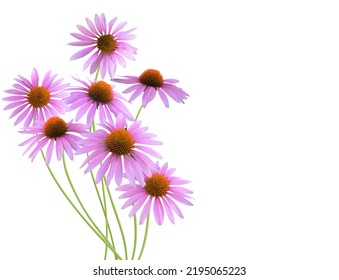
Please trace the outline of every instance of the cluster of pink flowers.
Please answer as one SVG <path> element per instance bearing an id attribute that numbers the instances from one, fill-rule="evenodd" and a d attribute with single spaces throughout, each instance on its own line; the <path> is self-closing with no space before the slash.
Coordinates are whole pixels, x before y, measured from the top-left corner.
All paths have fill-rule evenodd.
<path id="1" fill-rule="evenodd" d="M 159 70 L 147 69 L 138 76 L 127 76 L 116 78 L 115 73 L 119 66 L 126 67 L 126 60 L 134 60 L 138 50 L 127 42 L 135 38 L 133 32 L 135 28 L 125 30 L 126 22 L 118 23 L 117 18 L 107 21 L 105 14 L 94 16 L 94 21 L 86 18 L 87 26 L 77 25 L 79 33 L 70 33 L 76 40 L 68 45 L 81 47 L 71 58 L 71 60 L 87 57 L 83 67 L 84 72 L 89 67 L 89 74 L 95 74 L 95 78 L 89 79 L 74 78 L 75 85 L 66 82 L 49 71 L 42 77 L 34 67 L 30 78 L 18 75 L 12 88 L 4 91 L 9 95 L 2 100 L 9 102 L 3 110 L 12 110 L 10 118 L 16 117 L 13 125 L 22 125 L 21 132 L 30 136 L 20 146 L 26 146 L 24 154 L 28 153 L 32 161 L 41 152 L 46 153 L 46 164 L 49 165 L 54 155 L 59 162 L 62 158 L 64 153 L 72 160 L 76 155 L 83 154 L 87 155 L 80 168 L 84 168 L 84 172 L 95 171 L 96 184 L 104 180 L 108 188 L 115 182 L 117 191 L 122 192 L 120 199 L 127 199 L 122 208 L 132 207 L 128 215 L 133 217 L 140 209 L 140 225 L 144 222 L 152 207 L 156 224 L 163 224 L 165 213 L 171 222 L 175 223 L 174 214 L 183 219 L 183 215 L 177 204 L 191 205 L 191 191 L 184 187 L 189 181 L 174 176 L 175 168 L 169 168 L 167 163 L 160 165 L 161 156 L 154 147 L 161 144 L 155 134 L 148 132 L 148 128 L 143 126 L 141 121 L 132 115 L 127 107 L 141 95 L 141 105 L 144 109 L 158 94 L 165 107 L 169 108 L 169 98 L 178 103 L 184 103 L 188 96 L 186 92 L 177 86 L 178 79 L 164 79 Z M 130 84 L 121 94 L 116 92 L 114 83 Z M 67 121 L 65 117 L 69 111 L 75 111 L 75 119 Z M 98 121 L 99 129 L 95 129 Z M 109 78 L 105 81 L 107 74 Z"/>

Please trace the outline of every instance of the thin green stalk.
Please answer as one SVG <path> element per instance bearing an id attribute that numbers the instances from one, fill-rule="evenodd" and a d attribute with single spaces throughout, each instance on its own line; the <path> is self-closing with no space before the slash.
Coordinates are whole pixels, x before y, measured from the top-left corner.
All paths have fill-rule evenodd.
<path id="1" fill-rule="evenodd" d="M 99 228 L 93 220 L 87 211 L 82 202 L 76 191 L 76 190 L 73 184 L 68 171 L 64 154 L 64 152 L 62 156 L 63 162 L 64 170 L 70 186 L 76 198 L 79 203 L 79 204 L 88 218 L 89 220 L 96 229 L 102 236 L 106 238 L 106 237 Z"/>
<path id="2" fill-rule="evenodd" d="M 104 238 L 102 236 L 89 222 L 83 215 L 68 196 L 56 178 L 49 165 L 46 165 L 50 174 L 52 177 L 54 181 L 66 199 L 77 213 L 82 219 L 92 230 L 110 249 L 118 258 L 118 259 L 122 260 L 121 256 L 120 256 L 108 241 Z M 46 162 L 46 158 L 42 150 L 41 152 L 42 156 L 45 162 Z"/>
<path id="3" fill-rule="evenodd" d="M 144 236 L 142 247 L 139 255 L 138 260 L 140 260 L 142 256 L 146 243 L 148 235 L 149 226 L 150 214 L 148 214 L 147 218 L 145 231 Z"/>
<path id="4" fill-rule="evenodd" d="M 100 70 L 100 65 L 99 65 L 95 75 L 95 82 L 97 82 L 98 77 Z"/>
<path id="5" fill-rule="evenodd" d="M 138 227 L 136 213 L 133 217 L 134 227 L 134 241 L 133 245 L 132 260 L 134 260 L 135 252 L 136 252 L 137 242 L 137 235 Z M 142 109 L 142 105 L 141 105 L 134 120 L 134 122 L 137 121 L 138 118 L 140 114 Z M 133 205 L 134 207 L 134 204 Z"/>
<path id="6" fill-rule="evenodd" d="M 96 128 L 94 120 L 91 127 L 92 131 L 92 132 L 96 131 Z"/>
<path id="7" fill-rule="evenodd" d="M 95 82 L 97 82 L 98 76 L 99 75 L 101 62 L 104 55 L 102 55 L 100 62 L 95 75 Z"/>
<path id="8" fill-rule="evenodd" d="M 106 240 L 108 235 L 108 230 L 109 226 L 107 216 L 107 209 L 106 198 L 104 184 L 102 181 L 102 191 L 104 206 L 104 210 L 103 208 L 104 212 L 106 228 Z M 108 248 L 106 244 L 105 249 L 104 260 L 108 259 L 107 258 L 107 256 Z"/>
<path id="9" fill-rule="evenodd" d="M 140 114 L 142 109 L 142 105 L 141 105 L 134 120 L 134 121 L 138 121 L 137 120 Z"/>
<path id="10" fill-rule="evenodd" d="M 108 193 L 113 210 L 119 227 L 120 231 L 124 246 L 125 256 L 126 261 L 128 258 L 127 246 L 125 237 L 124 233 L 120 220 L 119 216 L 114 203 L 111 193 L 108 186 L 107 185 L 106 181 L 105 181 L 107 193 Z"/>
<path id="11" fill-rule="evenodd" d="M 93 171 L 91 170 L 90 172 L 92 180 L 93 183 L 96 190 L 97 195 L 102 209 L 105 217 L 106 229 L 106 239 L 107 237 L 107 229 L 109 232 L 113 247 L 115 248 L 114 241 L 112 233 L 108 219 L 107 214 L 107 208 L 105 195 L 104 188 L 104 183 L 102 182 L 104 205 L 103 203 L 94 177 Z M 94 132 L 96 130 L 95 123 L 93 120 L 92 125 L 90 128 L 90 131 Z M 105 246 L 105 253 L 104 258 L 106 261 L 107 253 L 107 246 Z M 88 153 L 87 156 L 88 158 Z M 117 260 L 116 256 L 115 257 Z"/>
<path id="12" fill-rule="evenodd" d="M 133 247 L 132 260 L 134 260 L 135 252 L 136 252 L 137 242 L 137 230 L 138 226 L 137 224 L 137 220 L 136 213 L 133 217 L 134 223 L 134 243 Z"/>
<path id="13" fill-rule="evenodd" d="M 103 212 L 105 217 L 106 225 L 107 225 L 111 240 L 112 244 L 112 245 L 115 249 L 114 241 L 112 233 L 109 222 L 108 223 L 107 210 L 106 203 L 105 201 L 105 205 L 104 205 L 99 192 L 97 185 L 95 181 L 94 176 L 92 171 L 90 171 L 92 179 L 97 195 Z"/>

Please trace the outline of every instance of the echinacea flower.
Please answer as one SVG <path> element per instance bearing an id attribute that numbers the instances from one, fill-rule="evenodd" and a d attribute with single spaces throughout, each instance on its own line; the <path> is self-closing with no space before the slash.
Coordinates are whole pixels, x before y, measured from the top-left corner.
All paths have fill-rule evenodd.
<path id="1" fill-rule="evenodd" d="M 107 23 L 104 13 L 100 16 L 96 14 L 93 22 L 86 17 L 88 28 L 78 24 L 77 27 L 81 33 L 71 33 L 72 36 L 79 40 L 79 41 L 69 43 L 68 45 L 85 47 L 83 49 L 75 53 L 71 58 L 71 60 L 78 59 L 92 53 L 85 63 L 84 66 L 84 70 L 90 66 L 90 74 L 94 73 L 100 66 L 101 77 L 104 78 L 107 71 L 112 78 L 113 78 L 116 68 L 117 62 L 123 67 L 127 66 L 124 58 L 135 60 L 134 56 L 137 49 L 126 42 L 124 42 L 135 38 L 135 35 L 130 33 L 137 28 L 133 28 L 122 32 L 123 27 L 128 23 L 122 22 L 113 28 L 117 18 L 113 19 Z"/>
<path id="2" fill-rule="evenodd" d="M 157 92 L 166 108 L 170 107 L 169 106 L 169 102 L 167 96 L 179 103 L 184 103 L 184 101 L 189 95 L 182 89 L 174 85 L 176 83 L 180 81 L 173 79 L 163 79 L 162 74 L 158 70 L 152 69 L 148 69 L 143 72 L 139 77 L 135 76 L 124 76 L 121 78 L 115 78 L 111 80 L 121 83 L 130 84 L 134 84 L 123 91 L 123 93 L 133 93 L 129 100 L 131 102 L 136 98 L 143 93 L 142 100 L 142 106 L 145 108 L 149 102 L 153 100 Z"/>
<path id="3" fill-rule="evenodd" d="M 63 79 L 55 80 L 56 74 L 51 77 L 51 71 L 47 71 L 40 86 L 39 83 L 39 76 L 37 70 L 33 68 L 30 81 L 25 77 L 18 75 L 19 78 L 13 80 L 19 83 L 13 85 L 13 89 L 5 90 L 5 92 L 11 94 L 11 96 L 3 98 L 3 100 L 12 102 L 4 108 L 4 110 L 15 109 L 10 116 L 11 118 L 19 114 L 14 124 L 16 125 L 25 120 L 23 126 L 25 130 L 32 122 L 35 125 L 40 122 L 44 121 L 48 118 L 56 115 L 63 114 L 67 105 L 60 100 L 68 95 L 63 90 L 67 88 L 70 84 L 62 84 Z"/>
<path id="4" fill-rule="evenodd" d="M 181 186 L 190 182 L 171 175 L 175 172 L 175 168 L 168 169 L 168 164 L 166 163 L 161 167 L 157 166 L 157 170 L 152 172 L 151 176 L 145 178 L 145 184 L 133 186 L 129 184 L 117 187 L 116 190 L 125 192 L 118 198 L 129 198 L 122 207 L 123 209 L 133 205 L 129 215 L 131 217 L 135 215 L 139 209 L 143 207 L 140 217 L 140 224 L 142 224 L 150 212 L 151 207 L 153 207 L 154 217 L 158 225 L 162 224 L 164 220 L 164 214 L 166 213 L 170 221 L 175 224 L 174 213 L 183 219 L 183 215 L 180 209 L 177 205 L 176 202 L 191 206 L 194 205 L 187 199 L 192 199 L 189 195 L 193 192 Z"/>
<path id="5" fill-rule="evenodd" d="M 96 183 L 100 182 L 107 173 L 107 185 L 109 185 L 114 176 L 117 185 L 121 184 L 124 172 L 132 185 L 136 180 L 143 184 L 144 182 L 144 174 L 150 175 L 154 165 L 149 156 L 161 159 L 161 155 L 148 146 L 151 145 L 161 145 L 160 141 L 154 139 L 155 135 L 150 133 L 146 133 L 148 127 L 141 127 L 141 121 L 133 122 L 128 128 L 125 117 L 120 113 L 114 122 L 100 125 L 104 128 L 87 134 L 88 138 L 80 142 L 81 148 L 75 153 L 79 154 L 84 153 L 90 153 L 84 162 L 81 167 L 88 164 L 85 173 L 93 170 L 96 166 L 101 165 L 98 170 L 96 177 Z"/>
<path id="6" fill-rule="evenodd" d="M 61 160 L 63 151 L 65 151 L 69 158 L 73 160 L 73 150 L 80 148 L 78 143 L 82 138 L 76 134 L 83 133 L 87 131 L 87 126 L 80 124 L 76 124 L 71 121 L 67 123 L 61 118 L 56 116 L 52 116 L 43 124 L 27 128 L 23 133 L 34 134 L 34 135 L 22 143 L 21 142 L 20 146 L 29 145 L 25 151 L 24 155 L 27 151 L 32 150 L 29 156 L 33 161 L 37 154 L 48 144 L 46 154 L 46 164 L 49 165 L 54 149 L 58 160 Z"/>
<path id="7" fill-rule="evenodd" d="M 94 119 L 96 111 L 98 110 L 100 123 L 113 122 L 111 114 L 113 114 L 116 118 L 121 112 L 129 120 L 133 120 L 133 117 L 126 107 L 122 101 L 126 101 L 121 95 L 113 90 L 112 86 L 104 81 L 91 82 L 89 83 L 79 79 L 75 79 L 80 82 L 83 86 L 72 88 L 72 91 L 70 92 L 70 96 L 64 99 L 65 102 L 70 105 L 69 110 L 79 109 L 78 110 L 75 118 L 75 122 L 81 119 L 87 111 L 87 125 L 90 126 Z"/>

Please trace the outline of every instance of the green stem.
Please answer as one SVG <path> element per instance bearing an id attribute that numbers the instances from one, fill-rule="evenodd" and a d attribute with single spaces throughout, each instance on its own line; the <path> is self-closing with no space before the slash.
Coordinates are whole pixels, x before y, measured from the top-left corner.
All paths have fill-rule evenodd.
<path id="1" fill-rule="evenodd" d="M 95 82 L 97 82 L 98 76 L 99 75 L 101 62 L 104 55 L 102 55 L 100 62 L 95 75 Z"/>
<path id="2" fill-rule="evenodd" d="M 96 128 L 94 120 L 91 127 L 92 131 L 93 133 L 96 129 Z"/>
<path id="3" fill-rule="evenodd" d="M 142 247 L 139 255 L 138 260 L 140 260 L 142 256 L 146 243 L 148 235 L 149 226 L 150 214 L 148 214 L 147 218 L 145 231 L 144 236 Z"/>
<path id="4" fill-rule="evenodd" d="M 134 221 L 134 243 L 132 256 L 132 260 L 134 260 L 135 252 L 136 252 L 137 242 L 137 230 L 138 226 L 137 224 L 137 220 L 136 213 L 133 217 Z"/>
<path id="5" fill-rule="evenodd" d="M 96 224 L 91 217 L 84 206 L 81 200 L 76 191 L 69 174 L 67 167 L 65 157 L 63 152 L 62 158 L 63 160 L 63 164 L 66 176 L 68 180 L 70 186 L 76 198 L 79 203 L 79 204 L 88 218 L 89 220 L 96 229 L 102 236 L 106 238 L 106 236 L 104 235 Z"/>
<path id="6" fill-rule="evenodd" d="M 105 181 L 107 193 L 108 193 L 113 210 L 118 224 L 121 235 L 123 241 L 125 254 L 125 258 L 127 261 L 128 257 L 127 246 L 125 237 L 124 233 L 120 220 L 119 216 L 114 203 L 109 187 L 107 185 L 106 181 Z"/>
<path id="7" fill-rule="evenodd" d="M 90 171 L 92 179 L 93 184 L 95 188 L 97 194 L 101 207 L 102 210 L 105 217 L 106 225 L 107 225 L 111 240 L 112 244 L 113 247 L 115 248 L 113 237 L 109 222 L 108 223 L 107 212 L 107 208 L 106 203 L 105 201 L 105 205 L 104 205 L 99 192 L 97 185 L 95 181 L 94 176 L 92 171 Z M 107 247 L 106 245 L 105 247 Z M 106 248 L 105 249 L 106 251 Z"/>
<path id="8" fill-rule="evenodd" d="M 99 73 L 100 71 L 100 65 L 99 65 L 95 75 L 95 82 L 97 82 Z"/>
<path id="9" fill-rule="evenodd" d="M 134 243 L 133 247 L 132 260 L 134 260 L 135 252 L 136 252 L 137 242 L 137 231 L 138 227 L 136 213 L 133 217 L 134 223 Z M 143 105 L 141 105 L 134 120 L 134 122 L 138 120 L 140 114 L 143 107 L 141 106 Z M 133 205 L 134 207 L 134 204 Z"/>
<path id="10" fill-rule="evenodd" d="M 140 114 L 142 109 L 142 105 L 141 105 L 134 120 L 134 121 L 138 121 L 137 120 Z"/>
<path id="11" fill-rule="evenodd" d="M 106 228 L 106 239 L 107 237 L 107 229 L 109 232 L 113 247 L 115 248 L 112 232 L 110 226 L 107 215 L 107 207 L 105 194 L 104 189 L 104 185 L 102 181 L 102 187 L 103 193 L 104 205 L 103 203 L 94 177 L 93 171 L 91 170 L 90 172 L 92 180 L 93 183 L 96 190 L 97 195 L 105 218 Z M 96 129 L 95 123 L 93 120 L 92 125 L 90 128 L 90 131 L 94 132 Z M 107 246 L 105 246 L 105 253 L 104 258 L 106 261 L 107 255 Z M 117 259 L 116 255 L 115 258 Z M 87 156 L 88 158 L 88 153 Z"/>
<path id="12" fill-rule="evenodd" d="M 102 181 L 102 191 L 104 206 L 103 210 L 105 218 L 106 230 L 106 239 L 108 239 L 108 229 L 109 227 L 107 215 L 107 209 L 106 198 L 104 186 L 104 185 Z M 108 259 L 107 258 L 107 256 L 108 248 L 106 244 L 105 249 L 104 260 Z"/>
<path id="13" fill-rule="evenodd" d="M 56 184 L 66 199 L 82 219 L 92 230 L 109 248 L 118 258 L 118 259 L 122 260 L 121 256 L 120 256 L 108 241 L 104 238 L 102 236 L 89 222 L 82 214 L 65 192 L 60 184 L 56 178 L 50 167 L 46 164 L 47 167 L 49 172 L 53 179 Z M 42 150 L 41 152 L 42 156 L 45 162 L 46 162 L 46 158 Z"/>

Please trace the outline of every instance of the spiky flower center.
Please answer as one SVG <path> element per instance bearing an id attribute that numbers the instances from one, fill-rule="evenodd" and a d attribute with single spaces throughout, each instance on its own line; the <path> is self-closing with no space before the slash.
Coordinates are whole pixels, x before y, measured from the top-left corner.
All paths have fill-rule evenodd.
<path id="1" fill-rule="evenodd" d="M 110 54 L 115 51 L 117 44 L 116 40 L 115 39 L 112 34 L 106 34 L 104 35 L 103 35 L 98 38 L 97 39 L 97 46 L 100 51 L 104 54 Z"/>
<path id="2" fill-rule="evenodd" d="M 99 81 L 94 83 L 89 87 L 88 93 L 91 99 L 98 103 L 106 104 L 111 102 L 112 101 L 114 96 L 113 93 L 112 87 L 107 83 L 103 81 Z"/>
<path id="3" fill-rule="evenodd" d="M 145 188 L 147 193 L 152 196 L 160 197 L 166 195 L 169 189 L 169 183 L 168 179 L 164 176 L 160 174 L 153 174 L 152 177 L 146 179 L 145 182 Z"/>
<path id="4" fill-rule="evenodd" d="M 66 122 L 62 119 L 58 117 L 50 117 L 45 123 L 43 129 L 45 136 L 52 139 L 63 136 L 67 131 L 68 128 Z"/>
<path id="5" fill-rule="evenodd" d="M 35 86 L 37 87 L 33 87 L 28 94 L 27 99 L 28 97 L 28 102 L 34 107 L 36 108 L 40 108 L 45 106 L 49 103 L 50 99 L 50 94 L 49 90 L 45 87 L 41 86 Z"/>
<path id="6" fill-rule="evenodd" d="M 114 154 L 118 156 L 120 156 L 124 155 L 124 156 L 128 155 L 132 152 L 135 143 L 133 138 L 129 131 L 126 129 L 117 129 L 113 131 L 106 137 L 105 142 L 106 147 Z"/>
<path id="7" fill-rule="evenodd" d="M 139 81 L 143 84 L 147 86 L 157 87 L 161 87 L 163 84 L 163 77 L 159 71 L 157 70 L 151 69 L 147 69 L 149 70 L 145 70 L 139 77 Z"/>

